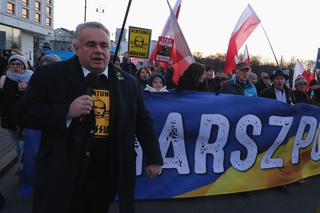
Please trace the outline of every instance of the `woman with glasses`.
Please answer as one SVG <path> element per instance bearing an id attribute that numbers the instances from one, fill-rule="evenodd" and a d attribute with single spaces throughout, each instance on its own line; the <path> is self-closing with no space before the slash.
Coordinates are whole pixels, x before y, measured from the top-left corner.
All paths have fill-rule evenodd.
<path id="1" fill-rule="evenodd" d="M 1 98 L 0 103 L 1 127 L 8 130 L 10 136 L 15 144 L 17 155 L 21 160 L 21 156 L 22 158 L 21 147 L 22 147 L 19 139 L 19 135 L 21 136 L 20 128 L 17 127 L 13 118 L 13 109 L 16 102 L 20 99 L 27 87 L 31 76 L 33 72 L 27 69 L 28 63 L 26 57 L 19 55 L 12 55 L 8 61 L 8 69 L 5 75 L 1 76 L 0 81 L 0 86 Z M 4 207 L 5 203 L 5 199 L 0 191 L 0 209 Z"/>
<path id="2" fill-rule="evenodd" d="M 21 130 L 19 136 L 19 129 L 16 125 L 13 116 L 13 109 L 15 104 L 22 96 L 28 85 L 30 79 L 33 72 L 27 69 L 28 65 L 27 58 L 21 55 L 12 55 L 8 61 L 8 69 L 5 75 L 1 76 L 0 81 L 0 90 L 2 94 L 0 104 L 1 102 L 1 127 L 8 130 L 15 144 L 18 157 L 21 157 L 19 141 L 18 139 L 21 134 Z"/>

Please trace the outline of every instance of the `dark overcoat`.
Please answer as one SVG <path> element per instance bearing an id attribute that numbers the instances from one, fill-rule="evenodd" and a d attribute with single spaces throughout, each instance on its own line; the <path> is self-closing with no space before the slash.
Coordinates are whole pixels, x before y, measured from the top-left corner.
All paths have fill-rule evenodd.
<path id="1" fill-rule="evenodd" d="M 70 127 L 66 125 L 66 118 L 69 106 L 74 99 L 85 93 L 84 78 L 82 68 L 76 56 L 69 60 L 41 67 L 36 71 L 31 80 L 29 92 L 16 106 L 16 115 L 18 123 L 26 128 L 39 129 L 43 132 L 39 152 L 36 158 L 36 181 L 34 192 L 33 213 L 68 213 L 75 189 L 79 183 L 79 176 L 86 175 L 87 165 L 90 161 L 90 147 L 87 142 L 90 138 L 91 127 L 90 122 L 81 122 L 76 118 L 72 120 Z M 146 160 L 146 165 L 155 164 L 162 165 L 162 159 L 157 139 L 150 115 L 144 104 L 141 87 L 134 77 L 109 64 L 108 71 L 109 86 L 111 98 L 111 109 L 115 109 L 111 115 L 111 134 L 118 147 L 118 185 L 121 212 L 130 213 L 134 211 L 135 159 L 134 138 L 137 137 L 142 147 Z"/>

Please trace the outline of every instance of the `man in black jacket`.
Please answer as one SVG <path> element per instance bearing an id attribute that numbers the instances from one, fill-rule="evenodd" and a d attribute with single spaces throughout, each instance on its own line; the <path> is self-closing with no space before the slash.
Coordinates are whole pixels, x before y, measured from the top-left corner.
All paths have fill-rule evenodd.
<path id="1" fill-rule="evenodd" d="M 122 213 L 134 213 L 135 157 L 135 135 L 139 141 L 146 158 L 146 173 L 152 178 L 159 174 L 162 163 L 162 159 L 158 142 L 149 112 L 145 107 L 139 82 L 132 76 L 120 70 L 110 63 L 110 33 L 102 24 L 95 22 L 88 22 L 77 26 L 75 33 L 75 41 L 74 48 L 76 52 L 76 56 L 67 61 L 40 67 L 31 80 L 29 92 L 16 107 L 18 122 L 25 127 L 42 130 L 42 138 L 39 152 L 36 158 L 36 181 L 34 191 L 33 213 L 106 213 L 117 192 L 119 192 L 120 209 Z M 98 84 L 89 87 L 94 87 L 92 94 L 84 95 L 86 89 L 85 82 L 88 75 L 93 76 L 98 74 Z"/>
<path id="2" fill-rule="evenodd" d="M 290 77 L 288 75 L 284 73 L 284 70 L 279 70 L 281 69 L 274 71 L 272 77 L 271 75 L 271 80 L 273 80 L 273 84 L 269 87 L 261 91 L 261 97 L 269 98 L 271 99 L 275 99 L 281 102 L 289 104 L 293 104 L 294 102 L 294 97 L 290 88 L 289 88 L 285 85 L 285 81 Z"/>
<path id="3" fill-rule="evenodd" d="M 303 76 L 298 76 L 295 81 L 294 87 L 295 85 L 295 91 L 294 89 L 293 94 L 295 101 L 294 103 L 305 103 L 310 104 L 311 102 L 309 97 L 306 91 L 307 86 L 307 82 Z"/>
<path id="4" fill-rule="evenodd" d="M 265 89 L 269 87 L 271 82 L 270 79 L 270 77 L 268 73 L 266 72 L 262 72 L 260 75 L 260 79 L 255 85 L 256 88 L 259 96 L 260 96 L 260 92 Z"/>

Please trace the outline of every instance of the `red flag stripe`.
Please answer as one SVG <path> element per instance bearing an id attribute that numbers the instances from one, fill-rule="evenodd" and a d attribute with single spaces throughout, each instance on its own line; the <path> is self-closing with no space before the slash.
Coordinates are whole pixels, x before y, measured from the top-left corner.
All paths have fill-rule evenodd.
<path id="1" fill-rule="evenodd" d="M 260 22 L 259 18 L 257 16 L 249 4 L 248 6 L 241 16 L 237 23 L 235 28 L 229 41 L 228 49 L 227 54 L 225 65 L 225 72 L 230 72 L 234 69 L 236 65 L 235 58 L 238 54 L 238 51 L 249 36 L 258 25 Z"/>

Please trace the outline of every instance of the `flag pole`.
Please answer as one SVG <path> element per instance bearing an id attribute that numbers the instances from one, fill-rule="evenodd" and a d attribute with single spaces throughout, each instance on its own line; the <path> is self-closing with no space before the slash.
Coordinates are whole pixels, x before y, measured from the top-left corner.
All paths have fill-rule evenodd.
<path id="1" fill-rule="evenodd" d="M 283 55 L 281 55 L 280 62 L 280 67 L 283 67 L 283 63 L 284 63 L 283 59 Z"/>
<path id="2" fill-rule="evenodd" d="M 114 57 L 113 62 L 114 63 L 115 63 L 117 55 L 119 51 L 120 45 L 122 38 L 122 37 L 124 30 L 127 18 L 130 8 L 132 0 L 129 0 L 126 11 L 122 26 L 121 31 L 119 36 L 118 41 L 116 48 Z"/>
<path id="3" fill-rule="evenodd" d="M 84 22 L 86 22 L 86 18 L 87 4 L 87 0 L 85 0 L 84 14 Z"/>
<path id="4" fill-rule="evenodd" d="M 268 36 L 263 26 L 262 22 L 260 22 L 262 28 L 267 39 L 272 51 L 274 57 L 278 67 L 280 68 L 280 65 L 279 64 L 276 56 L 273 48 L 270 41 Z"/>

